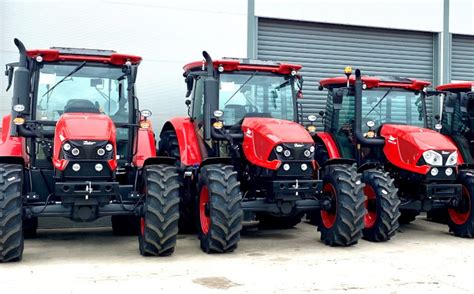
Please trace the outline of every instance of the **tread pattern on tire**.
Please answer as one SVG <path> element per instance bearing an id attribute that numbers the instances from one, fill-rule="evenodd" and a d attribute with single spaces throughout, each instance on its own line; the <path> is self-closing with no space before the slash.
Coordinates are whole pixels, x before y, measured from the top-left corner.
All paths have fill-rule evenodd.
<path id="1" fill-rule="evenodd" d="M 161 165 L 151 165 L 145 167 L 144 176 L 145 186 L 147 191 L 144 206 L 144 215 L 145 223 L 144 234 L 139 233 L 140 253 L 146 256 L 166 256 L 170 255 L 174 252 L 178 231 L 179 207 L 179 187 L 178 176 L 176 168 L 168 165 L 159 164 Z"/>
<path id="2" fill-rule="evenodd" d="M 458 177 L 458 182 L 467 188 L 470 196 L 470 213 L 469 218 L 464 224 L 460 225 L 456 224 L 452 222 L 451 217 L 448 217 L 448 221 L 449 231 L 453 233 L 455 236 L 465 238 L 474 238 L 474 178 L 474 170 L 462 170 Z"/>
<path id="3" fill-rule="evenodd" d="M 180 212 L 179 225 L 179 233 L 195 233 L 197 230 L 195 220 L 196 218 L 195 213 L 196 207 L 194 207 L 194 203 L 187 203 L 183 202 L 184 188 L 180 177 L 180 203 L 179 208 Z M 159 148 L 158 149 L 159 155 L 172 157 L 176 159 L 176 166 L 179 168 L 181 164 L 180 158 L 180 154 L 179 143 L 176 134 L 174 130 L 168 130 L 163 132 L 160 136 Z"/>
<path id="4" fill-rule="evenodd" d="M 397 195 L 398 191 L 394 184 L 394 179 L 392 179 L 388 173 L 375 169 L 370 169 L 363 172 L 362 177 L 362 183 L 370 183 L 370 185 L 374 190 L 376 195 L 377 211 L 377 218 L 374 224 L 371 228 L 365 228 L 363 231 L 363 235 L 364 239 L 375 242 L 380 242 L 389 240 L 396 232 L 399 227 L 400 207 L 401 202 Z"/>
<path id="5" fill-rule="evenodd" d="M 204 252 L 211 253 L 223 253 L 230 252 L 236 249 L 240 240 L 240 234 L 242 227 L 243 213 L 241 203 L 240 183 L 237 178 L 237 174 L 231 165 L 217 164 L 213 164 L 202 167 L 199 182 L 199 190 L 204 185 L 208 186 L 209 194 L 210 226 L 207 234 L 204 234 L 200 228 L 200 236 L 201 248 Z"/>
<path id="6" fill-rule="evenodd" d="M 334 224 L 331 228 L 326 228 L 321 221 L 318 229 L 321 231 L 321 239 L 326 245 L 333 246 L 348 246 L 356 244 L 362 236 L 362 231 L 364 228 L 364 218 L 365 212 L 363 188 L 364 187 L 361 181 L 361 174 L 358 173 L 355 165 L 333 164 L 325 167 L 322 174 L 323 184 L 329 182 L 333 184 L 337 194 L 337 207 L 336 220 Z"/>
<path id="7" fill-rule="evenodd" d="M 24 246 L 24 240 L 22 224 L 22 187 L 23 169 L 21 165 L 9 164 L 0 164 L 0 262 L 16 261 L 21 260 Z"/>

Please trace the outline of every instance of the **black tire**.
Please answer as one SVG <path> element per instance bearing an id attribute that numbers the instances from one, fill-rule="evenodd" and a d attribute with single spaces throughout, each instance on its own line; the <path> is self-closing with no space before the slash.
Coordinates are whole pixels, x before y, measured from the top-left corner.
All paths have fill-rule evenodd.
<path id="1" fill-rule="evenodd" d="M 140 220 L 137 216 L 131 215 L 113 215 L 111 218 L 112 229 L 115 236 L 137 236 L 140 230 Z"/>
<path id="2" fill-rule="evenodd" d="M 415 211 L 403 211 L 402 209 L 399 219 L 399 224 L 403 225 L 408 224 L 414 221 L 415 220 L 417 215 L 419 215 L 419 212 Z"/>
<path id="3" fill-rule="evenodd" d="M 179 222 L 179 232 L 188 234 L 191 233 L 196 233 L 197 229 L 195 221 L 196 217 L 196 208 L 193 202 L 189 203 L 184 201 L 184 188 L 181 181 L 181 178 L 179 178 L 180 182 L 180 202 L 179 209 L 180 213 Z M 166 156 L 175 158 L 176 160 L 175 164 L 179 168 L 181 164 L 180 158 L 180 154 L 179 143 L 176 134 L 174 130 L 168 130 L 161 133 L 159 143 L 158 154 L 162 156 Z"/>
<path id="4" fill-rule="evenodd" d="M 144 256 L 169 256 L 174 252 L 175 248 L 178 231 L 179 207 L 179 185 L 177 169 L 171 166 L 161 164 L 159 165 L 151 165 L 145 167 L 142 175 L 143 181 L 143 190 L 145 194 L 145 198 L 143 206 L 143 214 L 140 220 L 140 234 L 138 234 L 140 254 Z"/>
<path id="5" fill-rule="evenodd" d="M 362 236 L 362 231 L 364 228 L 364 217 L 365 213 L 363 189 L 363 185 L 361 181 L 361 176 L 357 171 L 355 166 L 339 164 L 325 166 L 322 172 L 323 190 L 326 196 L 331 198 L 332 206 L 331 210 L 321 210 L 320 214 L 321 220 L 318 228 L 321 232 L 321 239 L 326 245 L 333 246 L 349 246 L 357 243 Z"/>
<path id="6" fill-rule="evenodd" d="M 301 222 L 301 221 L 305 213 L 301 212 L 300 213 L 296 213 L 292 215 L 286 216 L 275 216 L 268 213 L 261 213 L 257 214 L 257 218 L 259 221 L 259 229 L 289 229 L 294 227 Z"/>
<path id="7" fill-rule="evenodd" d="M 38 223 L 38 218 L 36 217 L 32 217 L 23 220 L 23 230 L 24 238 L 28 239 L 33 238 L 35 238 L 37 235 Z"/>
<path id="8" fill-rule="evenodd" d="M 0 262 L 20 261 L 22 257 L 24 246 L 24 238 L 22 224 L 22 192 L 23 168 L 21 165 L 7 164 L 0 164 Z"/>
<path id="9" fill-rule="evenodd" d="M 460 172 L 458 179 L 458 183 L 462 184 L 462 199 L 459 204 L 458 208 L 448 208 L 448 216 L 449 214 L 448 223 L 449 229 L 456 237 L 470 238 L 474 238 L 474 201 L 473 197 L 474 193 L 474 170 L 465 170 Z"/>
<path id="10" fill-rule="evenodd" d="M 364 170 L 362 177 L 362 181 L 365 185 L 364 189 L 364 193 L 367 198 L 366 205 L 367 213 L 365 217 L 365 227 L 363 231 L 363 238 L 369 241 L 376 242 L 388 241 L 393 236 L 394 236 L 399 226 L 398 220 L 400 216 L 400 206 L 401 202 L 397 194 L 398 190 L 394 184 L 394 180 L 390 177 L 388 173 L 375 169 Z"/>
<path id="11" fill-rule="evenodd" d="M 198 212 L 199 234 L 201 249 L 207 253 L 221 253 L 232 252 L 237 248 L 242 228 L 243 213 L 241 203 L 240 183 L 237 178 L 237 172 L 235 172 L 232 166 L 220 164 L 210 164 L 202 168 L 199 175 L 198 190 Z"/>

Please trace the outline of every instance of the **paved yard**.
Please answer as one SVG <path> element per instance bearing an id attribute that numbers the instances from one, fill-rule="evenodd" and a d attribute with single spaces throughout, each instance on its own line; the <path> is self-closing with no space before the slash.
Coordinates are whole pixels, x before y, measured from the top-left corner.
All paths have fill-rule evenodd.
<path id="1" fill-rule="evenodd" d="M 165 258 L 144 258 L 139 255 L 136 237 L 114 237 L 110 228 L 66 229 L 41 229 L 37 239 L 26 241 L 23 262 L 0 265 L 0 293 L 158 293 L 215 293 L 220 292 L 233 293 L 310 292 L 333 293 L 412 293 L 416 291 L 423 293 L 430 291 L 436 293 L 474 293 L 474 240 L 455 238 L 447 233 L 447 226 L 429 222 L 420 217 L 412 224 L 404 226 L 392 241 L 378 244 L 360 241 L 358 245 L 348 248 L 330 248 L 319 242 L 319 234 L 313 226 L 303 223 L 293 229 L 281 231 L 257 231 L 249 230 L 243 235 L 237 252 L 224 255 L 206 255 L 200 251 L 197 237 L 190 235 L 180 235 L 175 255 Z"/>

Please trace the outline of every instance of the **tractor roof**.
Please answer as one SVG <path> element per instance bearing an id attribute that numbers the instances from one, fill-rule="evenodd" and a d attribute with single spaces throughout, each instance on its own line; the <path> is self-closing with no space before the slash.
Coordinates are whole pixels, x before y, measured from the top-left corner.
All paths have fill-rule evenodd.
<path id="1" fill-rule="evenodd" d="M 474 91 L 474 81 L 469 82 L 468 80 L 467 82 L 463 82 L 451 83 L 437 86 L 435 90 L 442 91 L 463 92 L 465 92 Z"/>
<path id="2" fill-rule="evenodd" d="M 362 76 L 362 82 L 366 85 L 368 89 L 372 88 L 383 87 L 390 87 L 406 89 L 413 90 L 421 90 L 425 87 L 431 85 L 430 82 L 418 80 L 399 77 L 388 77 L 366 76 Z M 320 86 L 327 88 L 334 88 L 345 87 L 347 84 L 347 78 L 345 75 L 340 77 L 330 78 L 324 79 L 320 81 Z M 349 79 L 350 84 L 354 85 L 355 81 L 355 76 L 351 75 Z"/>
<path id="3" fill-rule="evenodd" d="M 282 74 L 289 74 L 293 71 L 299 71 L 302 67 L 301 65 L 285 63 L 280 63 L 271 61 L 267 61 L 248 59 L 239 59 L 226 58 L 219 60 L 214 60 L 213 63 L 214 68 L 216 69 L 221 65 L 225 71 L 255 71 L 270 72 Z M 205 65 L 205 61 L 197 61 L 185 65 L 183 68 L 186 74 L 192 71 L 198 71 L 202 70 Z"/>
<path id="4" fill-rule="evenodd" d="M 31 58 L 35 58 L 40 55 L 43 59 L 43 60 L 48 62 L 61 61 L 86 61 L 103 63 L 115 65 L 124 65 L 126 61 L 130 61 L 133 64 L 139 64 L 143 58 L 134 55 L 120 54 L 110 50 L 89 49 L 81 48 L 67 48 L 53 47 L 49 49 L 35 49 L 27 51 L 27 55 Z"/>

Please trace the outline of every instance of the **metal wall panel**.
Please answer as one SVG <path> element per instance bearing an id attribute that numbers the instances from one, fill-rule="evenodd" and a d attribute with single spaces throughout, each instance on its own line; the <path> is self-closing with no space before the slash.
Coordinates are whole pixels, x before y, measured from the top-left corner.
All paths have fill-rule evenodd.
<path id="1" fill-rule="evenodd" d="M 460 35 L 452 35 L 452 46 L 451 69 L 451 80 L 464 81 L 474 81 L 474 36 Z"/>

